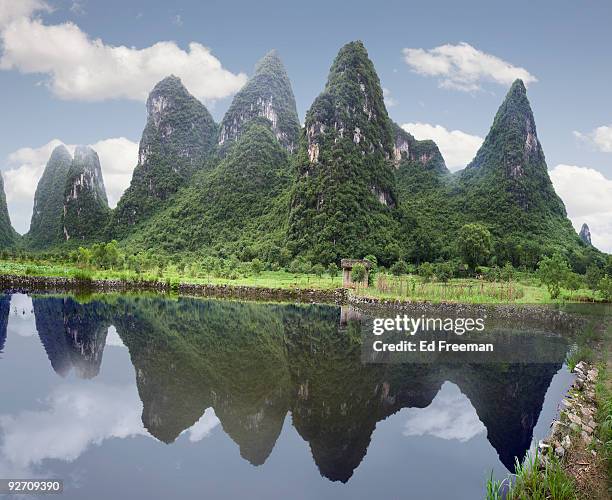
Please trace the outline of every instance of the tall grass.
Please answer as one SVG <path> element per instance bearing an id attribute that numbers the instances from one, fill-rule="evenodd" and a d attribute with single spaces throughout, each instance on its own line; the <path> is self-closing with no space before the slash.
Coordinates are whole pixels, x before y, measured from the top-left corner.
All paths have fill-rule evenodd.
<path id="1" fill-rule="evenodd" d="M 502 481 L 493 480 L 492 476 L 487 480 L 486 500 L 497 500 L 503 498 L 507 500 L 573 500 L 577 498 L 575 485 L 573 480 L 563 469 L 559 461 L 552 455 L 544 464 L 537 450 L 535 454 L 530 454 L 523 463 L 516 462 L 514 478 L 510 477 Z"/>
<path id="2" fill-rule="evenodd" d="M 446 283 L 434 282 L 426 282 L 419 278 L 412 276 L 405 276 L 397 277 L 384 274 L 378 274 L 374 287 L 363 291 L 364 294 L 377 294 L 385 296 L 421 300 L 444 301 L 464 301 L 468 302 L 481 300 L 497 302 L 511 302 L 524 297 L 524 288 L 515 282 L 487 282 L 483 280 L 452 280 Z"/>

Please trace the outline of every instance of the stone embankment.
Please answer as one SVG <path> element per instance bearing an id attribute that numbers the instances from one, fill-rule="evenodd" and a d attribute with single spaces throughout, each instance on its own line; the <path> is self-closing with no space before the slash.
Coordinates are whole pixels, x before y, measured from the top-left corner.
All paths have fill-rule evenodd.
<path id="1" fill-rule="evenodd" d="M 148 292 L 175 293 L 184 295 L 248 300 L 310 303 L 328 303 L 343 304 L 347 302 L 348 293 L 346 289 L 339 289 L 273 288 L 234 285 L 194 284 L 182 284 L 157 281 L 90 280 L 80 280 L 73 278 L 55 277 L 19 276 L 4 275 L 0 277 L 0 288 L 6 293 L 33 293 L 37 292 L 54 293 L 77 292 Z"/>
<path id="2" fill-rule="evenodd" d="M 565 458 L 574 448 L 586 449 L 592 443 L 597 425 L 595 421 L 596 405 L 595 385 L 598 377 L 598 369 L 582 361 L 575 366 L 573 372 L 577 375 L 567 396 L 562 402 L 563 408 L 560 412 L 559 419 L 552 422 L 550 435 L 545 439 L 539 442 L 538 448 L 544 461 L 553 454 L 560 459 Z M 591 453 L 594 457 L 597 453 L 591 449 Z"/>

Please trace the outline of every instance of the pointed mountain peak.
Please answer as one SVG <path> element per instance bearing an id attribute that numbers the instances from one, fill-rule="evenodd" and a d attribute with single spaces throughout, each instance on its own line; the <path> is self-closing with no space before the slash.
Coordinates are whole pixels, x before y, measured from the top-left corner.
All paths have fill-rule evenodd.
<path id="1" fill-rule="evenodd" d="M 67 148 L 64 144 L 60 144 L 54 148 L 51 154 L 49 159 L 48 164 L 53 163 L 60 161 L 67 161 L 65 160 L 72 161 L 72 156 Z"/>
<path id="2" fill-rule="evenodd" d="M 537 134 L 535 121 L 523 81 L 518 78 L 512 85 L 508 92 L 495 117 L 491 128 L 475 158 L 465 170 L 479 168 L 486 164 L 488 168 L 497 169 L 509 178 L 518 179 L 528 174 L 529 166 L 542 168 L 546 169 L 545 158 Z"/>
<path id="3" fill-rule="evenodd" d="M 292 151 L 296 148 L 299 137 L 300 126 L 297 114 L 295 99 L 286 70 L 276 51 L 272 50 L 261 59 L 256 65 L 254 74 L 234 98 L 231 105 L 221 123 L 218 143 L 223 147 L 227 147 L 239 139 L 246 129 L 247 122 L 257 117 L 267 118 L 271 123 L 273 132 L 279 141 L 287 150 Z"/>
<path id="4" fill-rule="evenodd" d="M 256 63 L 255 70 L 255 75 L 264 72 L 272 70 L 276 70 L 285 71 L 284 66 L 280 57 L 276 49 L 272 49 L 263 57 Z"/>
<path id="5" fill-rule="evenodd" d="M 97 153 L 94 149 L 89 146 L 84 146 L 80 145 L 75 148 L 74 161 L 78 164 L 82 164 L 86 168 L 94 168 L 99 167 L 99 159 Z"/>
<path id="6" fill-rule="evenodd" d="M 60 144 L 52 152 L 37 186 L 34 198 L 33 210 L 30 224 L 30 228 L 26 238 L 29 244 L 34 248 L 40 249 L 47 248 L 63 241 L 61 222 L 65 188 L 73 157 L 64 145 Z"/>
<path id="7" fill-rule="evenodd" d="M 387 160 L 394 157 L 394 139 L 392 126 L 385 107 L 382 89 L 379 78 L 364 46 L 360 40 L 345 44 L 339 51 L 331 67 L 324 91 L 314 102 L 307 114 L 305 122 L 309 158 L 312 163 L 318 161 L 322 137 L 332 132 L 341 138 L 350 137 L 355 145 L 365 154 L 380 152 Z"/>
<path id="8" fill-rule="evenodd" d="M 202 169 L 215 148 L 218 128 L 207 108 L 189 92 L 178 77 L 171 75 L 158 82 L 149 95 L 146 105 L 148 115 L 139 146 L 138 163 L 133 173 L 130 186 L 124 193 L 113 213 L 113 219 L 110 230 L 114 237 L 121 238 L 130 231 L 130 227 L 140 222 L 162 207 L 175 192 L 188 183 L 196 172 Z"/>
<path id="9" fill-rule="evenodd" d="M 65 241 L 73 238 L 81 240 L 94 240 L 101 239 L 110 214 L 99 158 L 97 153 L 90 146 L 77 146 L 74 157 L 69 169 L 64 191 L 62 229 Z"/>
<path id="10" fill-rule="evenodd" d="M 188 92 L 186 88 L 183 84 L 181 79 L 175 75 L 171 74 L 158 82 L 154 87 L 151 93 L 163 91 L 174 90 L 179 89 Z"/>
<path id="11" fill-rule="evenodd" d="M 589 245 L 592 245 L 591 237 L 591 233 L 589 227 L 586 223 L 583 223 L 579 235 L 580 239 L 585 243 Z"/>

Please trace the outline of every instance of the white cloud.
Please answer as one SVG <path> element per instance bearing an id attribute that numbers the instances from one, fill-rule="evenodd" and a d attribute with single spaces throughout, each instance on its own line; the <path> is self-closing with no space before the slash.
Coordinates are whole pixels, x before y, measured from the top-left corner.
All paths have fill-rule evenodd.
<path id="1" fill-rule="evenodd" d="M 601 126 L 586 134 L 576 131 L 573 132 L 576 137 L 590 144 L 602 152 L 612 152 L 612 125 L 608 126 Z"/>
<path id="2" fill-rule="evenodd" d="M 478 417 L 470 401 L 459 389 L 456 385 L 446 381 L 430 406 L 422 409 L 411 408 L 406 411 L 408 418 L 405 424 L 403 434 L 407 436 L 419 436 L 430 435 L 441 439 L 465 442 L 486 431 L 485 427 Z"/>
<path id="3" fill-rule="evenodd" d="M 137 163 L 138 159 L 138 143 L 123 137 L 101 140 L 90 146 L 98 153 L 102 169 L 105 184 L 110 206 L 114 207 L 127 187 L 129 186 L 131 179 L 133 170 Z"/>
<path id="4" fill-rule="evenodd" d="M 389 89 L 383 87 L 383 95 L 385 104 L 387 108 L 395 106 L 397 104 L 397 100 L 396 99 L 392 97 L 391 92 Z"/>
<path id="5" fill-rule="evenodd" d="M 448 130 L 444 127 L 440 125 L 433 125 L 425 123 L 404 123 L 402 128 L 413 135 L 416 139 L 421 140 L 430 139 L 436 142 L 444 158 L 448 168 L 451 170 L 457 170 L 464 167 L 472 160 L 483 141 L 481 137 L 469 134 L 459 130 Z"/>
<path id="6" fill-rule="evenodd" d="M 198 442 L 207 437 L 210 433 L 220 422 L 212 407 L 206 409 L 204 413 L 196 423 L 181 433 L 189 433 L 189 442 Z"/>
<path id="7" fill-rule="evenodd" d="M 0 414 L 0 427 L 3 437 L 3 441 L 0 447 L 0 462 L 3 472 L 14 471 L 30 471 L 33 466 L 40 465 L 44 459 L 58 459 L 66 461 L 75 461 L 89 446 L 98 445 L 109 438 L 124 438 L 132 436 L 147 435 L 140 418 L 142 407 L 135 386 L 113 386 L 91 381 L 86 384 L 60 385 L 51 392 L 45 402 L 49 408 L 39 411 L 25 410 L 15 414 Z"/>
<path id="8" fill-rule="evenodd" d="M 30 17 L 34 12 L 41 11 L 51 11 L 50 7 L 43 0 L 0 0 L 0 29 L 13 21 L 25 17 Z"/>
<path id="9" fill-rule="evenodd" d="M 27 147 L 22 148 L 10 154 L 7 159 L 7 168 L 3 173 L 7 202 L 13 225 L 18 232 L 23 233 L 27 232 L 31 216 L 35 191 L 46 164 L 54 148 L 63 143 L 60 139 L 53 139 L 46 144 L 37 148 Z M 138 144 L 123 137 L 102 140 L 90 145 L 98 152 L 110 206 L 114 207 L 124 191 L 129 185 L 133 169 L 137 163 Z M 76 145 L 66 144 L 67 148 L 73 153 Z"/>
<path id="10" fill-rule="evenodd" d="M 155 84 L 172 73 L 180 77 L 188 89 L 198 98 L 209 101 L 229 96 L 238 91 L 248 79 L 244 73 L 235 74 L 224 68 L 219 60 L 213 56 L 209 48 L 195 42 L 190 43 L 186 51 L 170 41 L 162 41 L 141 49 L 133 47 L 106 45 L 102 39 L 92 39 L 76 25 L 70 22 L 54 25 L 46 25 L 39 19 L 28 17 L 36 10 L 44 7 L 43 3 L 32 0 L 26 0 L 27 8 L 12 8 L 7 0 L 1 0 L 0 18 L 5 20 L 0 32 L 0 39 L 3 51 L 0 61 L 0 69 L 9 70 L 14 69 L 27 74 L 43 74 L 48 76 L 46 83 L 55 95 L 63 99 L 94 101 L 107 99 L 124 98 L 144 101 Z"/>
<path id="11" fill-rule="evenodd" d="M 520 78 L 527 85 L 538 80 L 524 68 L 515 66 L 495 56 L 481 51 L 466 43 L 463 42 L 455 45 L 447 44 L 427 50 L 419 48 L 403 48 L 404 59 L 414 72 L 426 76 L 438 77 L 440 87 L 465 91 L 472 91 L 481 90 L 482 82 L 492 82 L 504 85 L 510 85 L 515 79 Z"/>
<path id="12" fill-rule="evenodd" d="M 583 223 L 588 223 L 591 232 L 593 246 L 612 254 L 612 180 L 608 179 L 600 172 L 591 168 L 560 164 L 549 173 L 556 191 L 564 202 L 569 216 L 576 230 L 580 229 Z"/>

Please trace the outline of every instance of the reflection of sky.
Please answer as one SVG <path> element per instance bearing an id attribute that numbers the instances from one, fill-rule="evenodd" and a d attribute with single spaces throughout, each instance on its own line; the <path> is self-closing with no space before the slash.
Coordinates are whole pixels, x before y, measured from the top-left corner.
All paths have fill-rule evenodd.
<path id="1" fill-rule="evenodd" d="M 73 379 L 61 380 L 53 374 L 49 380 L 49 366 L 36 363 L 36 368 L 30 372 L 29 385 L 35 386 L 40 367 L 48 384 L 46 389 L 40 384 L 38 396 L 30 395 L 36 399 L 30 409 L 22 409 L 11 404 L 17 393 L 2 398 L 4 404 L 0 410 L 0 472 L 3 477 L 40 477 L 45 460 L 54 459 L 70 462 L 76 461 L 84 452 L 93 446 L 99 446 L 109 439 L 149 436 L 141 421 L 142 406 L 132 374 L 127 382 L 123 380 L 102 381 L 103 377 L 88 381 Z M 27 338 L 37 335 L 31 297 L 21 294 L 14 294 L 11 299 L 8 333 L 8 338 L 21 338 L 29 344 L 33 339 Z M 183 432 L 190 442 L 197 442 L 207 437 L 219 423 L 213 409 L 209 407 L 195 424 Z M 110 326 L 106 340 L 106 347 L 125 347 L 115 327 Z M 42 345 L 37 343 L 35 351 L 46 358 Z M 1 368 L 9 369 L 5 359 Z M 23 386 L 23 390 L 28 391 L 29 387 Z M 24 363 L 34 360 L 24 359 Z"/>
<path id="2" fill-rule="evenodd" d="M 106 440 L 112 438 L 125 438 L 144 435 L 148 435 L 141 421 L 142 406 L 135 385 L 123 386 L 114 386 L 96 382 L 84 382 L 75 381 L 75 383 L 57 385 L 45 401 L 45 409 L 38 411 L 27 410 L 11 414 L 0 414 L 0 431 L 2 435 L 2 442 L 0 446 L 0 470 L 6 475 L 6 471 L 14 471 L 23 474 L 46 459 L 58 459 L 66 461 L 74 461 L 90 446 L 100 445 Z M 190 442 L 197 442 L 207 437 L 219 421 L 211 407 L 192 427 L 184 431 Z"/>
<path id="3" fill-rule="evenodd" d="M 14 294 L 11 296 L 9 322 L 8 327 L 17 334 L 23 336 L 30 336 L 38 334 L 34 325 L 34 315 L 32 301 L 30 297 L 24 294 Z"/>
<path id="4" fill-rule="evenodd" d="M 457 440 L 461 442 L 465 442 L 486 431 L 484 424 L 480 421 L 470 401 L 459 389 L 454 383 L 445 382 L 431 404 L 425 408 L 412 408 L 406 409 L 404 414 L 408 416 L 403 432 L 404 436 L 419 436 L 428 435 L 447 440 Z"/>

